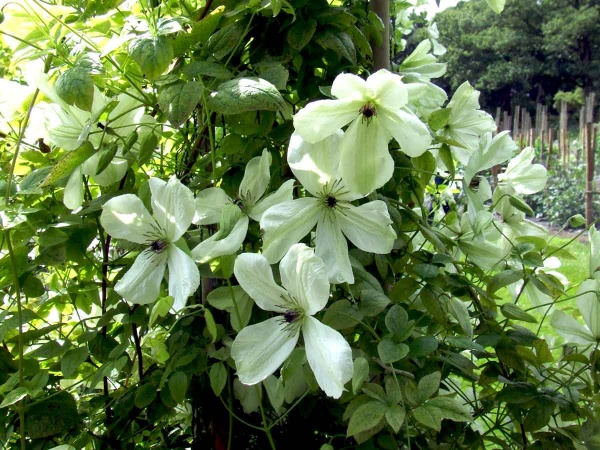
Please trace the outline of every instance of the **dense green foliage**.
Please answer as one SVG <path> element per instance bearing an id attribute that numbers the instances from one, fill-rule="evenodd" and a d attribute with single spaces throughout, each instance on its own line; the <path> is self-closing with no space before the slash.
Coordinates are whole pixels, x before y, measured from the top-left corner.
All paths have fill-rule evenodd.
<path id="1" fill-rule="evenodd" d="M 589 92 L 599 89 L 600 62 L 600 3 L 596 0 L 507 0 L 506 7 L 501 16 L 491 12 L 481 1 L 460 2 L 456 7 L 441 12 L 435 18 L 441 34 L 440 40 L 448 49 L 442 59 L 448 63 L 447 81 L 454 90 L 466 79 L 482 92 L 483 106 L 493 107 L 500 106 L 507 110 L 512 104 L 530 107 L 536 102 L 552 104 L 553 97 L 559 90 L 572 91 L 578 86 Z"/>
<path id="2" fill-rule="evenodd" d="M 0 155 L 0 302 L 0 441 L 6 449 L 272 449 L 299 446 L 306 449 L 599 448 L 600 324 L 597 292 L 600 236 L 590 230 L 592 244 L 585 288 L 565 293 L 566 280 L 554 271 L 557 257 L 574 258 L 543 229 L 525 218 L 533 214 L 523 197 L 544 188 L 547 171 L 532 162 L 533 149 L 519 153 L 507 133 L 492 136 L 493 119 L 479 109 L 478 93 L 465 83 L 447 96 L 431 82 L 445 71 L 431 51 L 437 43 L 427 39 L 414 53 L 395 55 L 393 73 L 372 70 L 372 43 L 380 43 L 384 26 L 365 1 L 285 0 L 271 1 L 133 0 L 57 1 L 30 0 L 6 5 L 0 32 L 12 52 L 12 81 L 3 80 Z M 318 269 L 311 272 L 302 264 L 270 264 L 265 259 L 275 235 L 282 240 L 297 234 L 302 244 L 328 248 L 322 258 L 346 257 L 350 280 L 316 279 L 330 268 L 306 246 L 298 245 Z M 369 192 L 329 191 L 317 200 L 310 187 L 336 188 L 350 182 L 337 177 L 339 153 L 364 159 L 344 161 L 347 170 L 366 168 L 381 146 L 378 161 L 390 175 Z M 303 336 L 284 361 L 259 380 L 239 381 L 253 360 L 272 361 L 251 350 L 298 335 L 301 320 Z M 308 204 L 328 213 L 299 234 L 305 216 L 293 213 L 290 202 Z M 275 317 L 283 337 L 244 341 L 241 337 Z M 334 351 L 311 355 L 336 338 L 352 368 L 338 377 Z M 336 125 L 326 138 L 309 144 L 299 138 L 300 116 L 309 132 Z M 241 229 L 245 234 L 237 244 L 215 256 L 197 250 L 208 245 L 225 246 Z M 509 160 L 507 168 L 494 187 L 482 173 Z M 323 241 L 320 227 L 346 227 L 338 242 Z M 284 192 L 286 199 L 257 214 L 253 207 Z M 321 327 L 324 342 L 310 343 L 309 325 Z M 348 103 L 364 102 L 340 120 L 332 120 Z M 322 380 L 341 383 L 341 395 L 331 394 Z M 351 122 L 343 135 L 357 137 L 358 152 L 337 130 Z M 318 307 L 305 300 L 322 287 Z M 561 334 L 544 335 L 538 330 L 549 324 Z M 392 7 L 399 15 L 409 4 L 398 0 Z M 487 77 L 460 69 L 476 83 Z M 319 147 L 327 139 L 339 139 L 333 149 Z M 509 302 L 498 294 L 505 287 L 512 293 Z M 337 103 L 313 103 L 315 99 L 334 98 Z M 268 276 L 252 278 L 259 265 Z M 486 3 L 473 0 L 471 8 L 487 8 Z M 508 2 L 506 21 L 516 20 Z M 221 209 L 207 199 L 225 199 Z M 488 1 L 499 11 L 502 1 Z"/>

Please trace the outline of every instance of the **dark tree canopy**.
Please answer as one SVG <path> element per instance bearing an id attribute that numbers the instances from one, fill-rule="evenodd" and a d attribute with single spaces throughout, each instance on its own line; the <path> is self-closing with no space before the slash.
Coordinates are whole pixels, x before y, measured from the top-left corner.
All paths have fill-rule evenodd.
<path id="1" fill-rule="evenodd" d="M 464 79 L 469 80 L 482 94 L 482 104 L 486 107 L 502 106 L 507 109 L 512 104 L 529 105 L 540 100 L 550 105 L 553 95 L 560 90 L 569 91 L 579 86 L 588 92 L 597 88 L 600 69 L 598 50 L 600 43 L 600 2 L 596 0 L 508 0 L 504 12 L 499 16 L 486 7 L 485 2 L 461 2 L 457 7 L 446 10 L 436 16 L 442 43 L 449 49 L 442 59 L 449 64 L 446 79 L 451 89 L 456 89 Z"/>

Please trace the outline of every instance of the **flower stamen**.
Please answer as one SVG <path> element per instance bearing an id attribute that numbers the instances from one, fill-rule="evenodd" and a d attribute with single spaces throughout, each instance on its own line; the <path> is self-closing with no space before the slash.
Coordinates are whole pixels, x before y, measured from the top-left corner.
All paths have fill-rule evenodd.
<path id="1" fill-rule="evenodd" d="M 371 103 L 367 103 L 361 107 L 359 111 L 362 116 L 363 116 L 362 121 L 366 120 L 368 124 L 371 120 L 371 119 L 377 115 L 377 111 L 375 107 Z"/>
<path id="2" fill-rule="evenodd" d="M 167 248 L 168 244 L 166 241 L 162 240 L 156 240 L 151 242 L 150 246 L 150 250 L 155 253 L 161 253 Z"/>

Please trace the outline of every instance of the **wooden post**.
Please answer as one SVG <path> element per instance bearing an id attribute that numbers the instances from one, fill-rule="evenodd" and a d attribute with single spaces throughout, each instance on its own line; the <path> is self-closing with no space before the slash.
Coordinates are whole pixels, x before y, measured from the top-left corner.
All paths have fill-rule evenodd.
<path id="1" fill-rule="evenodd" d="M 580 151 L 580 147 L 585 156 L 585 150 L 584 150 L 586 139 L 585 132 L 586 134 L 585 120 L 586 110 L 585 106 L 580 108 L 579 127 L 580 127 L 579 132 L 579 139 L 580 145 L 576 149 L 576 167 L 580 166 L 579 165 Z"/>
<path id="2" fill-rule="evenodd" d="M 568 153 L 567 141 L 568 139 L 567 135 L 568 131 L 568 113 L 567 104 L 565 100 L 561 100 L 560 105 L 560 111 L 559 144 L 559 154 L 562 159 L 562 163 L 563 167 L 565 166 Z"/>
<path id="3" fill-rule="evenodd" d="M 376 45 L 373 41 L 371 44 L 373 51 L 373 70 L 376 71 L 380 69 L 390 69 L 391 60 L 390 45 L 390 9 L 389 0 L 370 0 L 369 5 L 370 9 L 380 18 L 384 26 L 384 30 L 382 34 L 382 41 L 381 45 Z"/>
<path id="4" fill-rule="evenodd" d="M 586 97 L 585 114 L 585 142 L 586 166 L 586 204 L 585 208 L 586 222 L 588 228 L 594 220 L 593 205 L 594 185 L 594 167 L 595 161 L 594 146 L 594 133 L 593 112 L 594 108 L 595 94 L 591 93 Z"/>
<path id="5" fill-rule="evenodd" d="M 550 170 L 552 163 L 553 146 L 554 136 L 554 130 L 553 128 L 549 128 L 548 133 L 548 152 L 547 156 L 546 165 L 547 169 Z"/>

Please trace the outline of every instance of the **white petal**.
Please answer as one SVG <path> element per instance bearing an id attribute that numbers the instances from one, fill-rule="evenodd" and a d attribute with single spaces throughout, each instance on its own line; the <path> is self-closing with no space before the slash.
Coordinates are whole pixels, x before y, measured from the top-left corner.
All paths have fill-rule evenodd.
<path id="1" fill-rule="evenodd" d="M 234 266 L 234 273 L 237 280 L 240 285 L 244 290 L 256 303 L 263 310 L 279 312 L 284 312 L 290 308 L 287 302 L 287 292 L 275 283 L 271 267 L 265 257 L 261 254 L 247 253 L 243 253 L 236 258 Z"/>
<path id="2" fill-rule="evenodd" d="M 379 108 L 377 116 L 380 120 L 383 127 L 391 134 L 401 147 L 401 151 L 411 157 L 417 157 L 424 153 L 428 148 L 432 140 L 431 136 L 427 127 L 416 115 L 409 111 L 401 109 L 395 110 Z"/>
<path id="3" fill-rule="evenodd" d="M 340 129 L 338 132 L 315 144 L 311 144 L 306 141 L 297 133 L 292 134 L 290 141 L 287 160 L 290 167 L 297 179 L 301 182 L 305 189 L 315 196 L 320 196 L 325 190 L 330 191 L 332 185 L 335 183 L 336 190 L 347 190 L 341 182 L 341 176 L 339 171 L 340 159 L 339 146 L 343 133 Z M 359 195 L 354 198 L 360 198 Z"/>
<path id="4" fill-rule="evenodd" d="M 296 132 L 302 136 L 308 143 L 315 143 L 333 134 L 359 116 L 363 102 L 350 99 L 351 100 L 323 100 L 310 103 L 293 117 L 293 121 Z"/>
<path id="5" fill-rule="evenodd" d="M 264 232 L 263 237 L 263 254 L 270 263 L 276 263 L 282 258 L 292 245 L 296 243 L 310 232 L 317 222 L 321 213 L 321 207 L 317 198 L 302 198 L 282 203 L 268 209 L 262 216 L 260 224 Z"/>
<path id="6" fill-rule="evenodd" d="M 356 75 L 344 73 L 338 75 L 333 82 L 331 89 L 331 94 L 339 99 L 354 99 L 360 101 L 365 101 L 368 93 L 368 86 L 366 81 Z"/>
<path id="7" fill-rule="evenodd" d="M 312 315 L 324 308 L 328 301 L 330 288 L 328 278 L 327 269 L 322 259 L 316 256 L 313 249 L 303 244 L 294 244 L 282 259 L 280 265 L 280 274 L 282 284 L 293 297 L 300 302 L 302 308 L 307 314 Z"/>
<path id="8" fill-rule="evenodd" d="M 392 249 L 396 235 L 391 225 L 392 222 L 389 216 L 386 204 L 380 200 L 376 200 L 357 207 L 350 205 L 345 209 L 336 212 L 336 217 L 340 224 L 342 230 L 346 237 L 362 250 L 379 254 L 388 254 Z"/>
<path id="9" fill-rule="evenodd" d="M 600 339 L 600 298 L 597 296 L 600 291 L 600 281 L 593 279 L 589 279 L 582 282 L 578 291 L 577 302 L 578 308 L 582 315 L 585 322 L 595 337 Z"/>
<path id="10" fill-rule="evenodd" d="M 586 345 L 590 345 L 596 343 L 596 339 L 589 329 L 580 323 L 574 318 L 557 309 L 552 315 L 551 324 L 559 335 L 563 337 L 567 342 Z"/>
<path id="11" fill-rule="evenodd" d="M 216 233 L 196 246 L 192 251 L 192 255 L 195 260 L 200 263 L 205 263 L 219 256 L 234 254 L 241 246 L 247 234 L 249 219 L 247 215 L 242 215 L 228 236 L 224 238 L 220 238 L 219 234 Z"/>
<path id="12" fill-rule="evenodd" d="M 482 170 L 488 169 L 509 160 L 517 146 L 510 136 L 508 131 L 504 131 L 496 135 L 492 140 L 491 133 L 484 135 L 481 139 L 479 149 L 472 154 L 465 169 L 464 178 L 464 183 L 468 185 L 476 173 Z"/>
<path id="13" fill-rule="evenodd" d="M 405 106 L 408 100 L 408 92 L 406 86 L 402 81 L 402 77 L 387 70 L 381 69 L 367 78 L 367 84 L 375 95 L 377 106 L 382 106 L 386 108 L 398 109 Z"/>
<path id="14" fill-rule="evenodd" d="M 152 196 L 151 197 L 152 209 L 157 222 L 166 233 L 166 237 L 172 242 L 177 241 L 187 230 L 191 224 L 195 214 L 194 201 L 194 197 L 190 189 L 185 186 L 175 177 L 171 177 L 168 183 L 158 178 L 150 178 L 149 183 Z"/>
<path id="15" fill-rule="evenodd" d="M 67 208 L 74 210 L 80 207 L 83 203 L 84 198 L 83 195 L 83 189 L 82 174 L 83 176 L 82 166 L 80 165 L 73 171 L 69 178 L 64 190 L 63 197 L 63 202 Z"/>
<path id="16" fill-rule="evenodd" d="M 393 176 L 394 162 L 388 150 L 388 135 L 381 125 L 380 121 L 375 117 L 368 121 L 358 117 L 348 128 L 340 144 L 340 172 L 347 187 L 354 192 L 366 195 L 385 184 Z"/>
<path id="17" fill-rule="evenodd" d="M 204 225 L 218 223 L 220 220 L 223 209 L 227 204 L 233 202 L 221 188 L 212 187 L 203 190 L 198 194 L 195 200 L 195 215 L 193 219 L 193 223 L 199 225 Z"/>
<path id="18" fill-rule="evenodd" d="M 140 253 L 125 275 L 118 281 L 114 288 L 116 292 L 122 296 L 128 301 L 135 304 L 146 304 L 154 302 L 158 297 L 160 290 L 160 285 L 163 278 L 167 263 L 168 251 L 165 250 L 159 253 L 147 249 Z"/>
<path id="19" fill-rule="evenodd" d="M 244 199 L 251 205 L 255 203 L 262 197 L 265 192 L 270 180 L 270 176 L 271 154 L 265 149 L 263 152 L 261 157 L 256 157 L 251 159 L 246 166 L 243 178 L 240 184 L 239 189 L 240 197 Z"/>
<path id="20" fill-rule="evenodd" d="M 340 333 L 323 324 L 313 317 L 307 316 L 304 320 L 302 329 L 306 350 L 306 355 L 310 366 L 320 387 L 324 390 L 327 395 L 338 399 L 344 390 L 344 384 L 352 378 L 353 373 L 352 352 L 350 346 Z"/>
<path id="21" fill-rule="evenodd" d="M 176 312 L 184 307 L 187 302 L 188 297 L 192 295 L 198 288 L 200 283 L 200 277 L 198 268 L 195 262 L 185 253 L 175 245 L 171 244 L 168 249 L 169 289 L 169 295 L 174 298 L 173 308 Z"/>
<path id="22" fill-rule="evenodd" d="M 336 284 L 345 282 L 350 284 L 354 284 L 354 278 L 348 254 L 348 245 L 345 237 L 342 232 L 338 221 L 325 216 L 317 225 L 315 245 L 315 249 L 316 255 L 323 259 L 327 268 L 330 282 Z"/>
<path id="23" fill-rule="evenodd" d="M 94 180 L 98 185 L 103 186 L 107 186 L 111 184 L 115 183 L 121 180 L 125 175 L 129 166 L 127 160 L 119 157 L 115 157 L 103 171 L 99 174 L 92 174 Z"/>
<path id="24" fill-rule="evenodd" d="M 123 239 L 140 244 L 148 243 L 161 238 L 157 233 L 158 226 L 138 197 L 132 194 L 125 194 L 111 199 L 103 205 L 103 210 L 100 221 L 107 233 L 116 238 Z"/>
<path id="25" fill-rule="evenodd" d="M 237 374 L 243 384 L 255 384 L 262 381 L 280 367 L 290 355 L 296 344 L 299 336 L 298 328 L 287 329 L 288 323 L 281 317 L 274 317 L 258 324 L 246 327 L 238 334 L 231 347 L 231 355 L 236 364 Z"/>
<path id="26" fill-rule="evenodd" d="M 276 192 L 274 192 L 265 197 L 251 207 L 248 211 L 248 215 L 255 221 L 260 221 L 264 212 L 268 209 L 278 204 L 293 200 L 293 191 L 295 180 L 291 179 L 281 185 Z"/>

